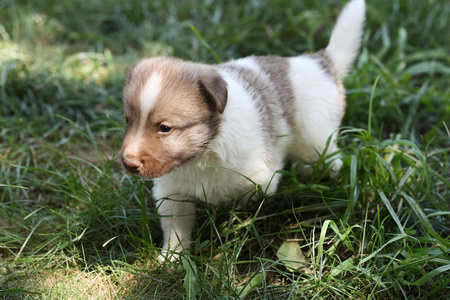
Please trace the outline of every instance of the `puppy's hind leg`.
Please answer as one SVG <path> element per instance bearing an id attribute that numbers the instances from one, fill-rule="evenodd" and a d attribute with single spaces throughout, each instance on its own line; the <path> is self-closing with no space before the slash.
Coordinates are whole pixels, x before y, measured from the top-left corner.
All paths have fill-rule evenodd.
<path id="1" fill-rule="evenodd" d="M 258 194 L 252 193 L 250 198 L 243 199 L 240 203 L 241 207 L 245 207 L 248 201 L 261 200 L 265 197 L 273 194 L 277 191 L 278 185 L 283 174 L 278 171 L 282 170 L 284 165 L 282 157 L 278 156 L 273 158 L 273 162 L 269 165 L 264 162 L 258 165 L 258 169 L 254 171 L 254 176 L 250 177 L 259 185 L 259 190 L 255 190 Z"/>
<path id="2" fill-rule="evenodd" d="M 343 164 L 336 141 L 337 132 L 333 132 L 328 138 L 326 134 L 314 138 L 310 137 L 309 140 L 302 138 L 297 138 L 290 154 L 291 161 L 298 162 L 298 170 L 303 177 L 311 177 L 314 169 L 308 164 L 315 164 L 320 160 L 322 156 L 325 156 L 325 165 L 330 164 L 330 176 L 335 177 L 341 168 Z"/>
<path id="3" fill-rule="evenodd" d="M 180 195 L 174 195 L 161 199 L 157 201 L 157 208 L 160 219 L 164 237 L 163 245 L 161 253 L 158 258 L 161 263 L 167 260 L 174 261 L 179 255 L 175 253 L 190 247 L 191 241 L 191 232 L 195 224 L 195 209 L 196 205 L 195 201 L 188 197 Z"/>

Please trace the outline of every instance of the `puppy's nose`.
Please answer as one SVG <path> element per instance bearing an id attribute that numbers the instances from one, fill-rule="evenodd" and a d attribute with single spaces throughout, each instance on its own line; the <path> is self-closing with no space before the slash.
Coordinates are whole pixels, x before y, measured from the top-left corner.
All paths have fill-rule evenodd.
<path id="1" fill-rule="evenodd" d="M 128 171 L 132 173 L 136 173 L 138 172 L 138 168 L 140 164 L 140 163 L 134 160 L 130 160 L 125 158 L 122 158 L 123 164 Z"/>

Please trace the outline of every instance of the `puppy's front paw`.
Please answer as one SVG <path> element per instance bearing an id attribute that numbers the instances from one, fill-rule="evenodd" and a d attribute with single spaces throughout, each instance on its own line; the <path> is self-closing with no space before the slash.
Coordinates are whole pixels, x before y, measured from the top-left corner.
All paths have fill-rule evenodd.
<path id="1" fill-rule="evenodd" d="M 177 253 L 172 252 L 174 251 L 168 251 L 170 250 L 163 249 L 160 255 L 158 255 L 157 260 L 160 264 L 163 264 L 167 262 L 172 262 L 177 261 L 180 255 Z"/>
<path id="2" fill-rule="evenodd" d="M 333 161 L 331 165 L 331 169 L 330 174 L 331 178 L 334 178 L 339 172 L 343 164 L 343 160 L 342 162 L 341 158 L 337 158 L 337 159 Z"/>

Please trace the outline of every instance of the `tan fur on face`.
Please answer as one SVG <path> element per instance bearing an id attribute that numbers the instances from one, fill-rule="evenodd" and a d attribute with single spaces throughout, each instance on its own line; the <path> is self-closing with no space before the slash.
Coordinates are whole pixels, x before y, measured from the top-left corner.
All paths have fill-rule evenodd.
<path id="1" fill-rule="evenodd" d="M 124 114 L 128 124 L 121 151 L 123 161 L 131 161 L 138 165 L 137 170 L 131 170 L 139 175 L 150 178 L 159 177 L 201 153 L 216 134 L 219 126 L 219 115 L 223 110 L 226 104 L 227 95 L 226 84 L 214 69 L 203 66 L 174 59 L 157 58 L 141 61 L 131 72 L 126 83 L 123 96 L 124 106 Z M 162 78 L 159 93 L 147 116 L 141 116 L 142 111 L 140 100 L 148 80 L 152 78 L 152 74 L 157 74 Z M 173 128 L 169 133 L 158 132 L 161 124 Z M 146 120 L 144 126 L 140 126 L 140 119 Z"/>

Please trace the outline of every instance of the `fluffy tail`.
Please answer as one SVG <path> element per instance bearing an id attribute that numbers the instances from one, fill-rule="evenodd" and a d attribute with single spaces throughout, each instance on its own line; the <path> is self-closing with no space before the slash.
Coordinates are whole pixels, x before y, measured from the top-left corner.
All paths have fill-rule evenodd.
<path id="1" fill-rule="evenodd" d="M 351 65 L 355 59 L 358 53 L 363 32 L 363 27 L 365 19 L 365 4 L 364 0 L 351 0 L 344 8 L 340 15 L 332 32 L 329 44 L 328 45 L 325 50 L 326 53 L 333 63 L 339 77 L 342 78 L 347 74 Z"/>

